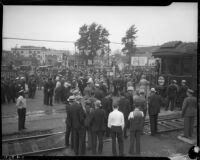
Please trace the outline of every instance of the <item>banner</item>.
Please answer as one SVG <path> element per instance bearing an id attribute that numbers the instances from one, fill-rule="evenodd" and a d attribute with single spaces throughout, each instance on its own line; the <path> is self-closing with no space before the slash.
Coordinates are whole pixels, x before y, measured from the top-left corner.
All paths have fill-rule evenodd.
<path id="1" fill-rule="evenodd" d="M 131 57 L 131 65 L 134 66 L 146 66 L 147 64 L 147 57 Z"/>

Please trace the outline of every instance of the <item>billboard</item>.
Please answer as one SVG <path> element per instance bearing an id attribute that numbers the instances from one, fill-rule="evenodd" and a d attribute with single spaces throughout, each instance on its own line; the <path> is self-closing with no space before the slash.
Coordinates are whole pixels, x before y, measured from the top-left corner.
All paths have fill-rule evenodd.
<path id="1" fill-rule="evenodd" d="M 134 66 L 143 66 L 147 65 L 148 59 L 147 61 L 147 57 L 131 57 L 131 65 Z"/>

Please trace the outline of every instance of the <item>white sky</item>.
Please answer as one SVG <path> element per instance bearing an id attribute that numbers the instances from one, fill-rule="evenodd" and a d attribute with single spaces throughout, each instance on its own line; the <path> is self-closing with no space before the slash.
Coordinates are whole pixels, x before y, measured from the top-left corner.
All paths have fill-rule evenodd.
<path id="1" fill-rule="evenodd" d="M 56 40 L 63 41 L 76 41 L 79 37 L 79 28 L 84 24 L 90 25 L 93 22 L 100 24 L 108 30 L 110 34 L 109 39 L 112 42 L 121 42 L 121 38 L 123 37 L 130 26 L 134 24 L 138 30 L 136 42 L 137 45 L 143 45 L 147 46 L 154 45 L 160 45 L 169 41 L 180 40 L 186 42 L 197 42 L 198 14 L 198 7 L 197 3 L 173 3 L 172 5 L 164 7 L 152 7 L 148 6 L 144 7 L 132 6 L 122 7 L 110 6 L 103 6 L 99 7 L 95 6 L 25 6 L 3 6 L 3 37 L 27 38 L 30 39 Z M 71 50 L 74 50 L 74 45 L 65 43 L 39 42 L 15 40 L 7 40 L 3 40 L 3 49 L 8 50 L 16 46 L 27 45 L 44 46 L 48 48 Z M 112 51 L 117 49 L 121 49 L 123 47 L 117 44 L 111 44 L 110 46 Z"/>

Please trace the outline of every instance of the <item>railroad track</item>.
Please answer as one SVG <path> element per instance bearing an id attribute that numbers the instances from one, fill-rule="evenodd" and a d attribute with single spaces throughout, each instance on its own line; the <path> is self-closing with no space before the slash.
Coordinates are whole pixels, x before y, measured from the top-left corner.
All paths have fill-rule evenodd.
<path id="1" fill-rule="evenodd" d="M 65 148 L 65 133 L 64 131 L 62 132 L 50 133 L 46 134 L 42 134 L 33 136 L 30 136 L 19 138 L 2 140 L 2 155 L 20 155 L 24 156 L 31 155 L 45 155 L 45 153 L 63 149 Z M 184 125 L 183 119 L 182 119 L 180 114 L 172 114 L 174 115 L 170 115 L 160 116 L 158 119 L 158 133 L 160 133 L 178 130 L 183 129 Z M 144 130 L 145 134 L 150 135 L 150 130 L 149 121 L 148 118 L 145 122 Z M 195 119 L 195 126 L 196 124 L 197 123 Z"/>

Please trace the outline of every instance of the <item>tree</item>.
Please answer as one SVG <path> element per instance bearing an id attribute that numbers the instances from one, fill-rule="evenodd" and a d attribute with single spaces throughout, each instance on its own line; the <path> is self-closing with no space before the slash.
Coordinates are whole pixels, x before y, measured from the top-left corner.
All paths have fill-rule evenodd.
<path id="1" fill-rule="evenodd" d="M 79 51 L 80 55 L 80 57 L 86 60 L 87 61 L 88 59 L 92 60 L 92 63 L 93 65 L 94 57 L 98 55 L 102 56 L 109 51 L 109 45 L 110 41 L 108 39 L 109 34 L 107 30 L 100 25 L 96 24 L 97 23 L 93 23 L 89 26 L 85 24 L 84 25 L 80 27 L 79 32 L 80 38 L 76 41 L 75 45 L 76 45 Z"/>
<path id="2" fill-rule="evenodd" d="M 122 39 L 122 44 L 125 46 L 122 48 L 122 52 L 125 54 L 127 55 L 125 56 L 129 56 L 129 65 L 131 65 L 131 55 L 135 55 L 134 54 L 136 50 L 136 48 L 135 41 L 137 37 L 136 34 L 138 31 L 135 26 L 136 25 L 132 25 L 126 32 L 125 38 L 124 36 Z"/>

